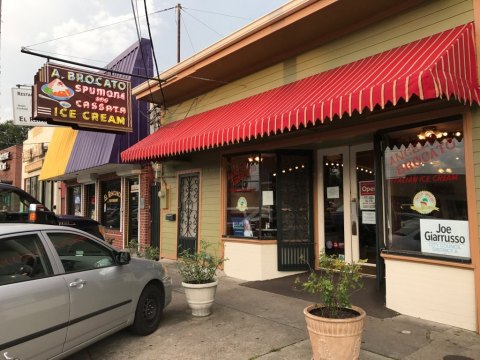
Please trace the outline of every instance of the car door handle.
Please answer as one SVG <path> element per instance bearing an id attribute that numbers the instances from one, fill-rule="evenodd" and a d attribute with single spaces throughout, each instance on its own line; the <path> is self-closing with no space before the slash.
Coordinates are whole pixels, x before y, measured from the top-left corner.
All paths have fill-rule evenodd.
<path id="1" fill-rule="evenodd" d="M 76 279 L 76 280 L 70 283 L 69 286 L 70 287 L 74 287 L 81 288 L 87 283 L 86 280 L 78 279 Z"/>

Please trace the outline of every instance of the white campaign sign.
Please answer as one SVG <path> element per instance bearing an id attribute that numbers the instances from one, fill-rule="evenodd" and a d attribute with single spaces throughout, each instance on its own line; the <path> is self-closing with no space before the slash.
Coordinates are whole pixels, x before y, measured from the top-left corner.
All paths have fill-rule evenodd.
<path id="1" fill-rule="evenodd" d="M 421 251 L 423 252 L 465 258 L 470 258 L 469 234 L 468 221 L 435 219 L 420 219 L 421 245 Z"/>

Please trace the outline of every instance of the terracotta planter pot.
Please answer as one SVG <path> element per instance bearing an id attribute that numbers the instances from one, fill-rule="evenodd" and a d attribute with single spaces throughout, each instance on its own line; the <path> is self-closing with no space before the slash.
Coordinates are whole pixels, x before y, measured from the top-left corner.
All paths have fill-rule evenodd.
<path id="1" fill-rule="evenodd" d="M 340 319 L 324 318 L 310 314 L 311 310 L 319 306 L 313 304 L 304 309 L 304 313 L 311 343 L 314 360 L 351 360 L 359 358 L 362 334 L 364 325 L 364 321 L 366 314 L 364 310 L 358 307 L 352 306 L 351 308 L 360 314 L 359 316 L 346 319 Z"/>
<path id="2" fill-rule="evenodd" d="M 192 315 L 200 317 L 207 316 L 211 314 L 211 308 L 213 304 L 216 292 L 218 281 L 204 284 L 193 284 L 181 282 L 184 288 L 187 302 L 192 310 Z"/>

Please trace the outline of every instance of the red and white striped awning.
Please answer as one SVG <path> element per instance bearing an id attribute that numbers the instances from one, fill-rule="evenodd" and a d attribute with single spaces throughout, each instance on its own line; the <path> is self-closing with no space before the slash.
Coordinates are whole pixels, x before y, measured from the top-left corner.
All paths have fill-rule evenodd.
<path id="1" fill-rule="evenodd" d="M 157 131 L 123 152 L 121 156 L 124 162 L 139 161 L 171 156 L 217 147 L 292 130 L 320 121 L 331 120 L 336 116 L 351 116 L 354 111 L 361 113 L 366 109 L 372 110 L 377 106 L 383 108 L 389 103 L 395 106 L 401 98 L 408 102 L 414 95 L 422 100 L 441 98 L 453 98 L 464 103 L 479 103 L 480 92 L 477 81 L 473 23 L 469 23 L 408 44 L 259 94 L 251 97 L 167 124 Z"/>

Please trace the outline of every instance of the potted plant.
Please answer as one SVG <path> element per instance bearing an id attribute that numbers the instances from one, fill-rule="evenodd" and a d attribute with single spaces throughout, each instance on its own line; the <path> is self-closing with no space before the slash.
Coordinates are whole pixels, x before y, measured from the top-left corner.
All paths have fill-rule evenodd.
<path id="1" fill-rule="evenodd" d="M 335 255 L 328 255 L 322 253 L 319 260 L 320 271 L 316 272 L 312 269 L 306 281 L 302 283 L 303 288 L 310 293 L 319 294 L 321 303 L 310 305 L 304 309 L 304 313 L 311 343 L 314 360 L 324 359 L 349 360 L 359 358 L 362 333 L 366 314 L 364 310 L 351 304 L 350 298 L 353 290 L 361 288 L 363 284 L 361 272 L 361 265 L 365 260 L 350 264 Z"/>
<path id="2" fill-rule="evenodd" d="M 131 256 L 135 256 L 139 254 L 138 247 L 139 245 L 137 241 L 133 240 L 132 240 L 128 242 L 128 248 L 131 255 Z"/>
<path id="3" fill-rule="evenodd" d="M 148 259 L 158 261 L 159 259 L 159 249 L 156 247 L 149 245 L 145 247 L 144 251 L 144 255 L 146 259 Z"/>
<path id="4" fill-rule="evenodd" d="M 216 276 L 217 269 L 227 260 L 208 251 L 210 244 L 204 241 L 200 241 L 200 250 L 196 254 L 188 250 L 181 251 L 178 263 L 178 267 L 179 273 L 182 279 L 182 286 L 184 287 L 186 298 L 191 310 L 193 316 L 206 316 L 210 315 L 215 296 L 216 290 L 218 283 Z"/>

